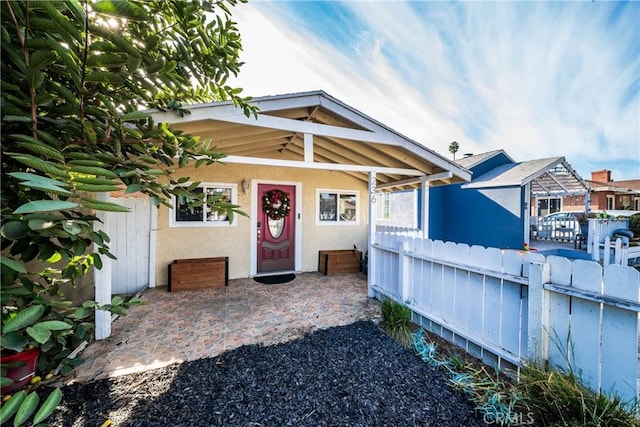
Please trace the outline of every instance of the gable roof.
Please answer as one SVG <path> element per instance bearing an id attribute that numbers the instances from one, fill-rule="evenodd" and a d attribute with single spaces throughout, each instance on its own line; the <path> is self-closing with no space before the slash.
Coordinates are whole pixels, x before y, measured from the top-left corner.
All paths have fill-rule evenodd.
<path id="1" fill-rule="evenodd" d="M 551 158 L 538 159 L 522 162 L 502 165 L 476 178 L 472 182 L 462 185 L 462 189 L 477 189 L 486 188 L 523 186 L 531 183 L 531 196 L 572 195 L 584 194 L 588 192 L 588 187 L 586 183 L 573 169 L 566 161 L 564 157 L 553 157 Z"/>
<path id="2" fill-rule="evenodd" d="M 421 144 L 397 132 L 368 116 L 321 91 L 299 93 L 255 98 L 250 102 L 259 108 L 258 117 L 248 117 L 230 101 L 194 105 L 185 107 L 191 112 L 181 117 L 172 112 L 150 111 L 156 122 L 168 122 L 172 127 L 188 133 L 211 139 L 213 147 L 228 155 L 222 162 L 314 169 L 335 170 L 343 172 L 368 182 L 370 172 L 375 172 L 378 189 L 417 188 L 424 180 L 439 184 L 459 183 L 471 180 L 471 174 L 468 170 Z"/>
<path id="3" fill-rule="evenodd" d="M 512 162 L 516 162 L 502 149 L 492 151 L 464 157 L 456 161 L 459 165 L 467 169 L 470 169 L 476 166 L 501 154 L 503 155 Z"/>

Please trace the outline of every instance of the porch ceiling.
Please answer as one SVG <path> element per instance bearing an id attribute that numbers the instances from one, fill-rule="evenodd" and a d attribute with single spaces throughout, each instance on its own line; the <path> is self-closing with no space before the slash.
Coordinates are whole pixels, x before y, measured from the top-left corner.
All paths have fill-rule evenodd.
<path id="1" fill-rule="evenodd" d="M 153 112 L 156 122 L 168 122 L 176 129 L 211 140 L 213 146 L 228 155 L 227 161 L 236 163 L 265 164 L 276 166 L 338 170 L 368 183 L 368 171 L 376 172 L 378 189 L 402 189 L 419 187 L 424 180 L 437 184 L 464 182 L 470 179 L 469 171 L 420 144 L 403 136 L 322 92 L 317 92 L 259 98 L 251 102 L 259 107 L 258 118 L 248 118 L 227 102 L 192 106 L 188 108 L 192 113 L 181 118 L 169 113 Z"/>

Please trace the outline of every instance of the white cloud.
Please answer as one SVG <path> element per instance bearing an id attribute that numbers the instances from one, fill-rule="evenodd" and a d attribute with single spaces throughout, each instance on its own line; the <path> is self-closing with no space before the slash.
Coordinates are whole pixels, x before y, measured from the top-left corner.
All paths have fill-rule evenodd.
<path id="1" fill-rule="evenodd" d="M 517 160 L 563 155 L 586 179 L 592 169 L 611 168 L 617 180 L 640 178 L 640 101 L 637 76 L 640 72 L 640 35 L 638 14 L 616 12 L 617 4 L 572 3 L 428 2 L 362 2 L 330 3 L 333 12 L 340 10 L 334 21 L 302 15 L 305 3 L 261 2 L 238 6 L 234 12 L 243 39 L 245 64 L 236 83 L 249 95 L 260 96 L 321 89 L 402 133 L 447 156 L 449 143 L 454 140 L 460 142 L 461 152 L 481 152 L 502 147 Z M 632 84 L 630 102 L 624 102 Z M 627 5 L 638 12 L 640 5 Z"/>

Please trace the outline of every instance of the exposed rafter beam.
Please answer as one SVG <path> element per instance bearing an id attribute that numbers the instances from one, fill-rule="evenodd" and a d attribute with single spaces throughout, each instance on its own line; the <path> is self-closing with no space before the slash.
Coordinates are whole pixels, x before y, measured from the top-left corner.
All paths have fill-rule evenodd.
<path id="1" fill-rule="evenodd" d="M 407 185 L 414 185 L 423 184 L 424 182 L 441 181 L 445 181 L 450 180 L 453 176 L 452 171 L 446 171 L 446 172 L 410 178 L 379 185 L 376 187 L 379 189 L 393 188 L 400 187 Z"/>
<path id="2" fill-rule="evenodd" d="M 382 135 L 371 131 L 366 131 L 335 126 L 309 122 L 305 122 L 266 115 L 259 115 L 257 119 L 240 114 L 232 114 L 234 115 L 218 116 L 214 120 L 226 122 L 242 124 L 291 131 L 295 132 L 349 139 L 355 141 L 381 143 L 392 145 L 402 145 L 407 142 L 398 136 L 391 134 Z"/>
<path id="3" fill-rule="evenodd" d="M 331 153 L 323 152 L 321 153 L 317 153 L 315 160 L 322 164 L 328 164 L 341 163 L 338 161 L 336 161 L 336 157 L 331 155 Z M 382 173 L 377 174 L 379 182 L 385 183 L 393 180 L 388 174 Z M 304 153 L 302 149 L 296 145 L 291 145 L 289 151 L 302 157 Z M 347 173 L 362 179 L 368 180 L 368 175 L 362 176 L 355 175 L 363 172 L 359 172 L 351 173 L 347 172 Z"/>
<path id="4" fill-rule="evenodd" d="M 345 164 L 319 163 L 315 162 L 313 163 L 301 161 L 283 160 L 267 158 L 259 158 L 236 156 L 228 156 L 221 160 L 222 163 L 250 164 L 255 165 L 309 169 L 342 171 L 363 172 L 369 172 L 373 171 L 377 173 L 416 176 L 423 176 L 424 173 L 415 169 L 392 168 L 376 166 Z"/>
<path id="5" fill-rule="evenodd" d="M 568 191 L 566 187 L 560 182 L 556 178 L 552 173 L 547 172 L 547 176 L 553 181 L 560 187 L 561 187 L 563 191 L 567 192 Z"/>

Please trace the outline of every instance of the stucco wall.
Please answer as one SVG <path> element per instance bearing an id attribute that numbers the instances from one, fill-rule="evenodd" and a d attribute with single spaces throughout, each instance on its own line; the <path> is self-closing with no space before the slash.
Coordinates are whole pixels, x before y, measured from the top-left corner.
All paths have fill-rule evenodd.
<path id="1" fill-rule="evenodd" d="M 245 212 L 251 214 L 251 204 L 255 199 L 251 189 L 245 194 L 240 183 L 245 179 L 251 181 L 297 184 L 301 186 L 302 194 L 301 200 L 297 200 L 299 207 L 302 237 L 302 248 L 301 271 L 316 271 L 318 266 L 318 251 L 326 249 L 349 249 L 355 245 L 364 252 L 367 242 L 367 211 L 368 205 L 366 183 L 343 173 L 318 170 L 290 169 L 279 167 L 253 166 L 227 164 L 185 170 L 184 174 L 188 176 L 194 181 L 237 184 L 238 188 L 238 203 Z M 250 245 L 253 238 L 250 218 L 239 216 L 235 226 L 225 227 L 169 227 L 170 211 L 167 207 L 161 206 L 158 211 L 156 255 L 156 285 L 166 285 L 168 281 L 168 266 L 174 259 L 229 256 L 229 278 L 238 278 L 249 277 L 251 260 Z M 355 225 L 316 225 L 316 191 L 320 189 L 359 191 L 359 223 Z"/>

